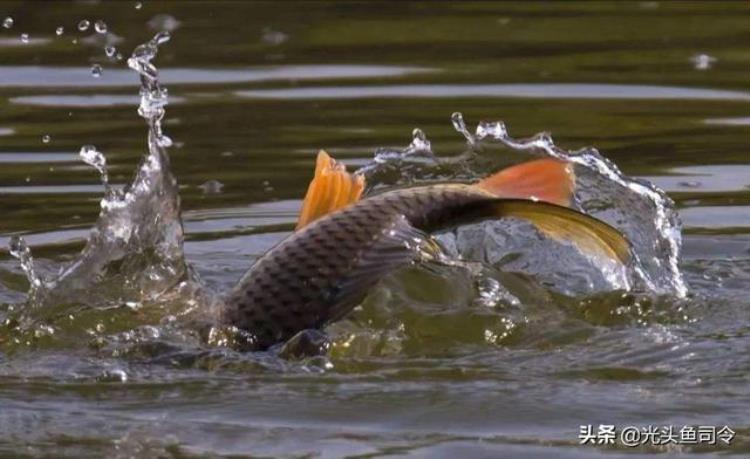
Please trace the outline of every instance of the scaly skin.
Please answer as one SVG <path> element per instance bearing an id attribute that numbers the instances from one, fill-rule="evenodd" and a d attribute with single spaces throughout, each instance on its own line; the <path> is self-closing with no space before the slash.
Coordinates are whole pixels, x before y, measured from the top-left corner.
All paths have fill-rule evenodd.
<path id="1" fill-rule="evenodd" d="M 222 322 L 251 333 L 256 338 L 248 350 L 263 350 L 274 344 L 284 342 L 304 329 L 317 329 L 346 315 L 364 298 L 367 292 L 385 273 L 384 268 L 392 269 L 413 259 L 413 254 L 407 247 L 411 242 L 408 237 L 394 238 L 394 231 L 412 228 L 429 232 L 453 220 L 464 208 L 494 199 L 493 195 L 474 186 L 459 184 L 443 184 L 391 191 L 368 198 L 314 221 L 288 237 L 265 254 L 248 270 L 226 299 Z M 352 274 L 361 274 L 356 284 L 350 283 Z"/>

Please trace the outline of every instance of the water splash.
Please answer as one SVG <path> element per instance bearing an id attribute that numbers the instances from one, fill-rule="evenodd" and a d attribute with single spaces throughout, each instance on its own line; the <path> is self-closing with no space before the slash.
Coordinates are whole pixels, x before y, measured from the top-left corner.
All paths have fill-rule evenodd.
<path id="1" fill-rule="evenodd" d="M 85 145 L 79 150 L 79 155 L 83 162 L 95 168 L 100 173 L 101 181 L 106 188 L 109 188 L 109 183 L 106 159 L 104 155 L 96 149 L 96 147 L 92 145 Z"/>
<path id="2" fill-rule="evenodd" d="M 10 239 L 9 248 L 10 254 L 15 258 L 19 260 L 21 267 L 25 274 L 29 282 L 31 292 L 35 292 L 42 288 L 43 284 L 42 280 L 34 268 L 34 261 L 30 250 L 24 238 L 19 236 L 14 236 Z"/>
<path id="3" fill-rule="evenodd" d="M 584 293 L 604 289 L 637 289 L 683 297 L 688 293 L 678 265 L 681 246 L 680 222 L 671 199 L 662 191 L 649 182 L 625 176 L 614 164 L 592 148 L 571 152 L 558 148 L 548 133 L 539 133 L 527 139 L 517 139 L 510 136 L 504 123 L 500 121 L 479 123 L 474 133 L 469 132 L 461 112 L 451 115 L 452 126 L 466 139 L 469 150 L 455 157 L 437 158 L 430 149 L 414 148 L 417 136 L 409 147 L 401 150 L 377 150 L 373 161 L 357 171 L 367 176 L 369 190 L 394 186 L 439 181 L 473 181 L 508 164 L 498 164 L 498 156 L 483 152 L 498 144 L 516 153 L 557 158 L 575 164 L 576 186 L 575 207 L 611 224 L 622 231 L 634 245 L 634 262 L 626 268 L 608 260 L 591 259 L 551 241 L 531 240 L 529 235 L 536 234 L 529 224 L 521 222 L 488 222 L 468 226 L 439 237 L 442 245 L 451 248 L 452 255 L 481 260 L 489 265 L 531 273 L 569 293 Z"/>
<path id="4" fill-rule="evenodd" d="M 402 185 L 417 183 L 427 170 L 431 170 L 439 165 L 437 158 L 432 150 L 431 143 L 424 132 L 416 127 L 412 132 L 412 142 L 404 148 L 378 148 L 375 152 L 373 161 L 357 170 L 356 174 L 365 175 L 368 191 L 396 185 Z"/>
<path id="5" fill-rule="evenodd" d="M 548 133 L 540 133 L 527 139 L 515 139 L 509 135 L 503 122 L 480 122 L 473 137 L 478 145 L 484 142 L 498 142 L 517 151 L 534 151 L 575 164 L 577 176 L 576 200 L 580 209 L 610 223 L 625 233 L 632 244 L 636 257 L 634 268 L 648 289 L 660 293 L 670 293 L 682 297 L 687 296 L 687 288 L 679 268 L 681 245 L 681 224 L 673 201 L 664 191 L 647 181 L 626 176 L 613 162 L 604 157 L 595 148 L 585 148 L 578 151 L 567 151 L 556 146 Z"/>
<path id="6" fill-rule="evenodd" d="M 11 17 L 9 16 L 4 19 L 2 24 L 3 26 L 3 28 L 8 29 L 12 28 L 14 24 L 14 19 Z"/>
<path id="7" fill-rule="evenodd" d="M 167 150 L 173 142 L 163 131 L 162 125 L 169 92 L 159 84 L 159 73 L 153 62 L 161 46 L 170 39 L 169 32 L 160 32 L 151 40 L 137 47 L 128 60 L 128 66 L 139 74 L 141 84 L 138 111 L 148 127 L 147 150 L 131 183 L 123 187 L 110 184 L 105 155 L 93 146 L 84 146 L 79 153 L 83 161 L 97 170 L 105 189 L 99 217 L 80 255 L 51 279 L 43 279 L 35 270 L 30 251 L 22 239 L 14 240 L 11 249 L 28 277 L 32 292 L 44 293 L 30 296 L 31 304 L 41 305 L 37 298 L 44 297 L 44 306 L 83 303 L 100 309 L 115 304 L 130 312 L 148 313 L 149 308 L 140 306 L 167 297 L 164 293 L 189 291 L 194 279 L 183 255 L 183 231 L 176 178 L 171 174 Z M 482 122 L 473 134 L 468 130 L 461 114 L 451 116 L 454 127 L 467 139 L 470 149 L 457 157 L 437 158 L 431 144 L 423 130 L 413 129 L 411 143 L 403 148 L 383 148 L 376 150 L 374 161 L 357 172 L 366 175 L 370 188 L 427 183 L 445 179 L 472 181 L 492 170 L 482 166 L 482 150 L 495 142 L 519 152 L 527 152 L 565 159 L 578 166 L 579 192 L 576 197 L 578 207 L 611 222 L 625 231 L 638 248 L 638 270 L 648 286 L 657 291 L 671 289 L 683 296 L 686 290 L 677 267 L 679 252 L 679 225 L 670 200 L 652 185 L 628 178 L 594 150 L 568 152 L 557 148 L 547 133 L 520 140 L 510 137 L 502 122 Z M 509 233 L 492 226 L 476 231 L 469 228 L 440 239 L 457 256 L 476 250 L 485 250 L 476 258 L 488 264 L 456 263 L 450 266 L 466 268 L 469 274 L 466 284 L 474 288 L 473 307 L 493 310 L 493 319 L 498 321 L 495 327 L 483 328 L 483 340 L 499 344 L 523 321 L 520 317 L 506 323 L 507 307 L 531 304 L 547 292 L 539 281 L 526 289 L 531 291 L 539 285 L 538 293 L 521 295 L 518 288 L 506 288 L 510 283 L 497 276 L 494 267 L 518 264 L 518 258 L 508 261 L 508 252 L 487 253 L 490 242 L 505 247 Z M 627 274 L 608 266 L 598 266 L 612 288 L 631 288 Z M 567 252 L 548 246 L 540 246 L 543 250 L 532 250 L 576 268 L 580 263 Z M 185 301 L 180 304 L 181 312 L 204 307 L 206 303 Z M 90 334 L 99 337 L 113 330 L 96 326 Z M 168 325 L 175 318 L 158 311 Z M 528 239 L 529 230 L 515 231 Z M 221 345 L 214 335 L 209 344 Z M 591 291 L 593 281 L 583 287 Z M 207 191 L 219 184 L 208 184 Z M 586 271 L 584 279 L 589 279 L 591 273 Z M 497 265 L 488 255 L 496 256 Z M 446 276 L 454 286 L 454 279 Z"/>
<path id="8" fill-rule="evenodd" d="M 84 19 L 79 22 L 77 27 L 79 31 L 85 31 L 89 28 L 90 24 L 90 23 L 88 20 Z"/>
<path id="9" fill-rule="evenodd" d="M 169 32 L 163 31 L 156 34 L 152 40 L 137 47 L 127 62 L 129 67 L 139 73 L 141 81 L 141 88 L 140 93 L 141 97 L 138 112 L 140 116 L 147 120 L 150 130 L 149 143 L 154 142 L 158 148 L 171 146 L 172 140 L 162 133 L 161 121 L 165 113 L 164 108 L 166 106 L 168 93 L 166 88 L 161 87 L 158 80 L 158 70 L 151 62 L 157 55 L 159 45 L 166 43 L 170 38 Z"/>
<path id="10" fill-rule="evenodd" d="M 476 144 L 476 139 L 468 130 L 462 115 L 460 112 L 454 112 L 451 116 L 451 121 L 454 129 L 465 137 L 468 143 L 472 146 Z"/>
<path id="11" fill-rule="evenodd" d="M 91 145 L 82 146 L 79 154 L 82 160 L 98 171 L 105 189 L 99 217 L 80 255 L 54 278 L 46 282 L 48 292 L 45 303 L 59 303 L 63 301 L 80 301 L 100 308 L 113 303 L 120 304 L 155 299 L 190 275 L 183 254 L 183 229 L 180 217 L 180 204 L 176 180 L 170 170 L 167 149 L 172 142 L 163 132 L 161 124 L 168 101 L 166 88 L 160 87 L 157 68 L 151 62 L 157 55 L 158 47 L 169 40 L 169 34 L 161 33 L 148 42 L 137 47 L 127 64 L 139 73 L 141 81 L 139 114 L 145 119 L 148 127 L 148 150 L 141 161 L 132 182 L 121 188 L 113 187 L 109 181 L 105 155 Z M 33 264 L 27 262 L 29 279 L 40 279 L 33 271 Z M 28 253 L 19 247 L 18 254 Z M 42 284 L 41 279 L 31 286 Z"/>

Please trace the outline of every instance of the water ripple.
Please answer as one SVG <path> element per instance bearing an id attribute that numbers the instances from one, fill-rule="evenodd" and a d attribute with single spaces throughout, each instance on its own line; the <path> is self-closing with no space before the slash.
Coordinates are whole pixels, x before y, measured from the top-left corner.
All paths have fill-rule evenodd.
<path id="1" fill-rule="evenodd" d="M 178 68 L 164 70 L 163 81 L 170 84 L 227 83 L 258 82 L 280 80 L 318 80 L 346 78 L 395 77 L 433 71 L 427 68 L 402 66 L 359 65 L 291 65 L 232 69 Z M 100 78 L 91 78 L 91 67 L 2 66 L 0 70 L 0 87 L 79 87 L 83 88 L 94 87 L 129 87 L 138 84 L 138 77 L 128 70 L 122 69 L 107 69 Z"/>
<path id="2" fill-rule="evenodd" d="M 691 88 L 664 86 L 606 84 L 554 84 L 504 84 L 458 85 L 443 84 L 330 87 L 251 90 L 236 91 L 236 95 L 244 97 L 270 99 L 352 99 L 382 97 L 436 98 L 457 97 L 504 97 L 560 99 L 646 99 L 659 100 L 680 99 L 730 101 L 750 101 L 750 93 L 702 88 Z"/>

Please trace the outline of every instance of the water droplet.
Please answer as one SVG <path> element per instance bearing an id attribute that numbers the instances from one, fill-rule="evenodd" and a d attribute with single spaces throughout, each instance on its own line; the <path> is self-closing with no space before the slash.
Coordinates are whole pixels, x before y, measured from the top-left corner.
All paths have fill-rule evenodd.
<path id="1" fill-rule="evenodd" d="M 426 141 L 426 136 L 424 132 L 419 128 L 414 128 L 412 132 L 413 141 L 414 140 L 418 140 L 422 142 Z"/>
<path id="2" fill-rule="evenodd" d="M 51 141 L 51 137 L 50 136 L 45 134 L 45 135 L 42 136 L 42 142 L 46 144 L 50 142 Z"/>
<path id="3" fill-rule="evenodd" d="M 97 33 L 101 34 L 105 34 L 106 33 L 108 28 L 106 23 L 102 20 L 98 20 L 97 22 L 96 20 L 94 27 Z"/>
<path id="4" fill-rule="evenodd" d="M 85 163 L 95 168 L 100 174 L 102 182 L 105 186 L 108 184 L 108 176 L 106 160 L 105 156 L 92 145 L 84 145 L 79 152 L 79 155 L 84 162 Z"/>
<path id="5" fill-rule="evenodd" d="M 275 46 L 282 44 L 287 41 L 289 37 L 286 33 L 268 28 L 264 28 L 262 36 L 262 42 Z"/>
<path id="6" fill-rule="evenodd" d="M 9 251 L 12 256 L 20 261 L 22 269 L 24 272 L 31 286 L 32 291 L 38 289 L 42 284 L 41 278 L 37 274 L 34 269 L 34 264 L 32 255 L 30 249 L 26 243 L 25 239 L 19 236 L 11 236 L 9 243 Z"/>
<path id="7" fill-rule="evenodd" d="M 42 337 L 54 335 L 55 331 L 53 327 L 49 325 L 40 324 L 35 327 L 34 332 L 34 336 L 37 338 L 42 338 Z"/>
<path id="8" fill-rule="evenodd" d="M 64 31 L 64 27 L 62 26 L 58 26 L 55 32 L 57 36 L 59 36 L 63 35 Z"/>
<path id="9" fill-rule="evenodd" d="M 508 134 L 504 123 L 500 121 L 491 122 L 483 121 L 478 124 L 475 133 L 475 138 L 478 140 L 482 140 L 489 137 L 495 140 L 502 140 L 507 138 Z"/>
<path id="10" fill-rule="evenodd" d="M 692 56 L 690 60 L 693 64 L 694 68 L 697 70 L 709 70 L 718 59 L 712 56 L 705 54 L 698 54 L 693 56 Z"/>
<path id="11" fill-rule="evenodd" d="M 549 151 L 555 148 L 555 145 L 552 137 L 549 132 L 540 132 L 531 137 L 530 142 L 531 146 L 542 149 L 542 150 Z"/>
<path id="12" fill-rule="evenodd" d="M 224 185 L 223 183 L 217 180 L 209 180 L 198 186 L 204 194 L 216 194 L 221 193 L 222 189 L 223 189 Z"/>
<path id="13" fill-rule="evenodd" d="M 170 32 L 167 29 L 156 34 L 154 38 L 153 39 L 156 43 L 158 45 L 168 42 L 171 38 Z"/>
<path id="14" fill-rule="evenodd" d="M 98 379 L 103 382 L 119 382 L 123 383 L 127 382 L 128 378 L 127 374 L 124 370 L 120 369 L 112 369 L 110 370 L 104 370 Z"/>
<path id="15" fill-rule="evenodd" d="M 100 77 L 102 73 L 102 69 L 101 65 L 97 64 L 93 64 L 91 68 L 91 72 L 93 77 L 98 78 Z"/>
<path id="16" fill-rule="evenodd" d="M 106 46 L 104 49 L 106 56 L 111 58 L 112 57 L 114 56 L 116 52 L 116 48 L 113 46 Z"/>
<path id="17" fill-rule="evenodd" d="M 157 142 L 159 146 L 164 147 L 169 147 L 173 145 L 173 142 L 171 138 L 167 136 L 162 134 L 157 138 Z"/>
<path id="18" fill-rule="evenodd" d="M 425 133 L 419 128 L 415 128 L 412 132 L 412 143 L 408 146 L 404 152 L 406 154 L 412 154 L 418 152 L 431 152 L 431 143 L 427 138 Z"/>
<path id="19" fill-rule="evenodd" d="M 90 23 L 88 20 L 84 19 L 85 20 L 81 20 L 78 24 L 78 29 L 81 31 L 85 31 L 89 28 L 90 24 Z"/>
<path id="20" fill-rule="evenodd" d="M 29 42 L 29 35 L 25 33 L 22 33 L 20 37 L 21 42 L 25 43 L 25 44 Z"/>
<path id="21" fill-rule="evenodd" d="M 466 138 L 469 143 L 473 145 L 476 140 L 472 134 L 468 130 L 464 121 L 462 114 L 459 112 L 454 112 L 451 116 L 451 121 L 453 126 L 456 131 L 460 133 Z"/>
<path id="22" fill-rule="evenodd" d="M 14 21 L 12 17 L 8 16 L 3 21 L 3 26 L 5 29 L 9 29 L 14 25 Z"/>
<path id="23" fill-rule="evenodd" d="M 11 236 L 9 244 L 9 249 L 12 256 L 19 258 L 23 254 L 29 251 L 28 247 L 23 237 L 17 236 Z"/>
<path id="24" fill-rule="evenodd" d="M 136 10 L 140 10 L 142 7 L 143 6 L 141 2 L 137 2 L 134 7 Z"/>

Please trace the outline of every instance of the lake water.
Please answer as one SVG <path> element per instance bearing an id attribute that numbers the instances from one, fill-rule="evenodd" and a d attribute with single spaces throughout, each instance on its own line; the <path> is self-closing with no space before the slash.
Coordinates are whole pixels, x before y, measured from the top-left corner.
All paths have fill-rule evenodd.
<path id="1" fill-rule="evenodd" d="M 288 457 L 401 456 L 424 457 L 633 457 L 658 452 L 750 455 L 750 91 L 750 5 L 742 3 L 616 2 L 554 3 L 368 3 L 112 2 L 81 1 L 69 3 L 2 2 L 0 13 L 0 319 L 7 319 L 0 329 L 0 455 L 10 457 L 206 457 L 223 456 Z M 187 260 L 206 290 L 219 294 L 229 290 L 256 258 L 291 231 L 320 147 L 353 167 L 369 164 L 377 148 L 404 149 L 412 140 L 412 128 L 424 130 L 437 156 L 450 159 L 468 150 L 466 140 L 451 127 L 451 113 L 459 111 L 472 129 L 480 120 L 503 120 L 515 138 L 550 130 L 557 145 L 570 151 L 593 145 L 626 174 L 654 182 L 673 198 L 683 224 L 682 272 L 688 295 L 630 296 L 615 292 L 560 293 L 516 271 L 507 282 L 530 291 L 528 300 L 487 305 L 478 300 L 467 273 L 412 267 L 390 275 L 350 318 L 329 328 L 335 344 L 327 356 L 289 361 L 270 354 L 245 355 L 217 345 L 192 343 L 167 323 L 184 304 L 159 301 L 91 307 L 87 298 L 45 306 L 31 332 L 18 332 L 12 319 L 23 307 L 29 285 L 19 263 L 5 250 L 12 235 L 23 235 L 33 252 L 37 269 L 47 277 L 76 258 L 97 218 L 104 189 L 95 171 L 78 160 L 81 145 L 92 144 L 106 156 L 111 183 L 127 184 L 146 149 L 146 127 L 137 113 L 139 77 L 125 64 L 133 49 L 161 30 L 172 32 L 154 61 L 170 97 L 163 129 L 172 138 L 171 169 L 179 183 Z M 736 434 L 730 445 L 580 445 L 579 430 L 584 426 L 729 426 Z M 106 22 L 106 34 L 95 30 L 98 20 Z"/>

